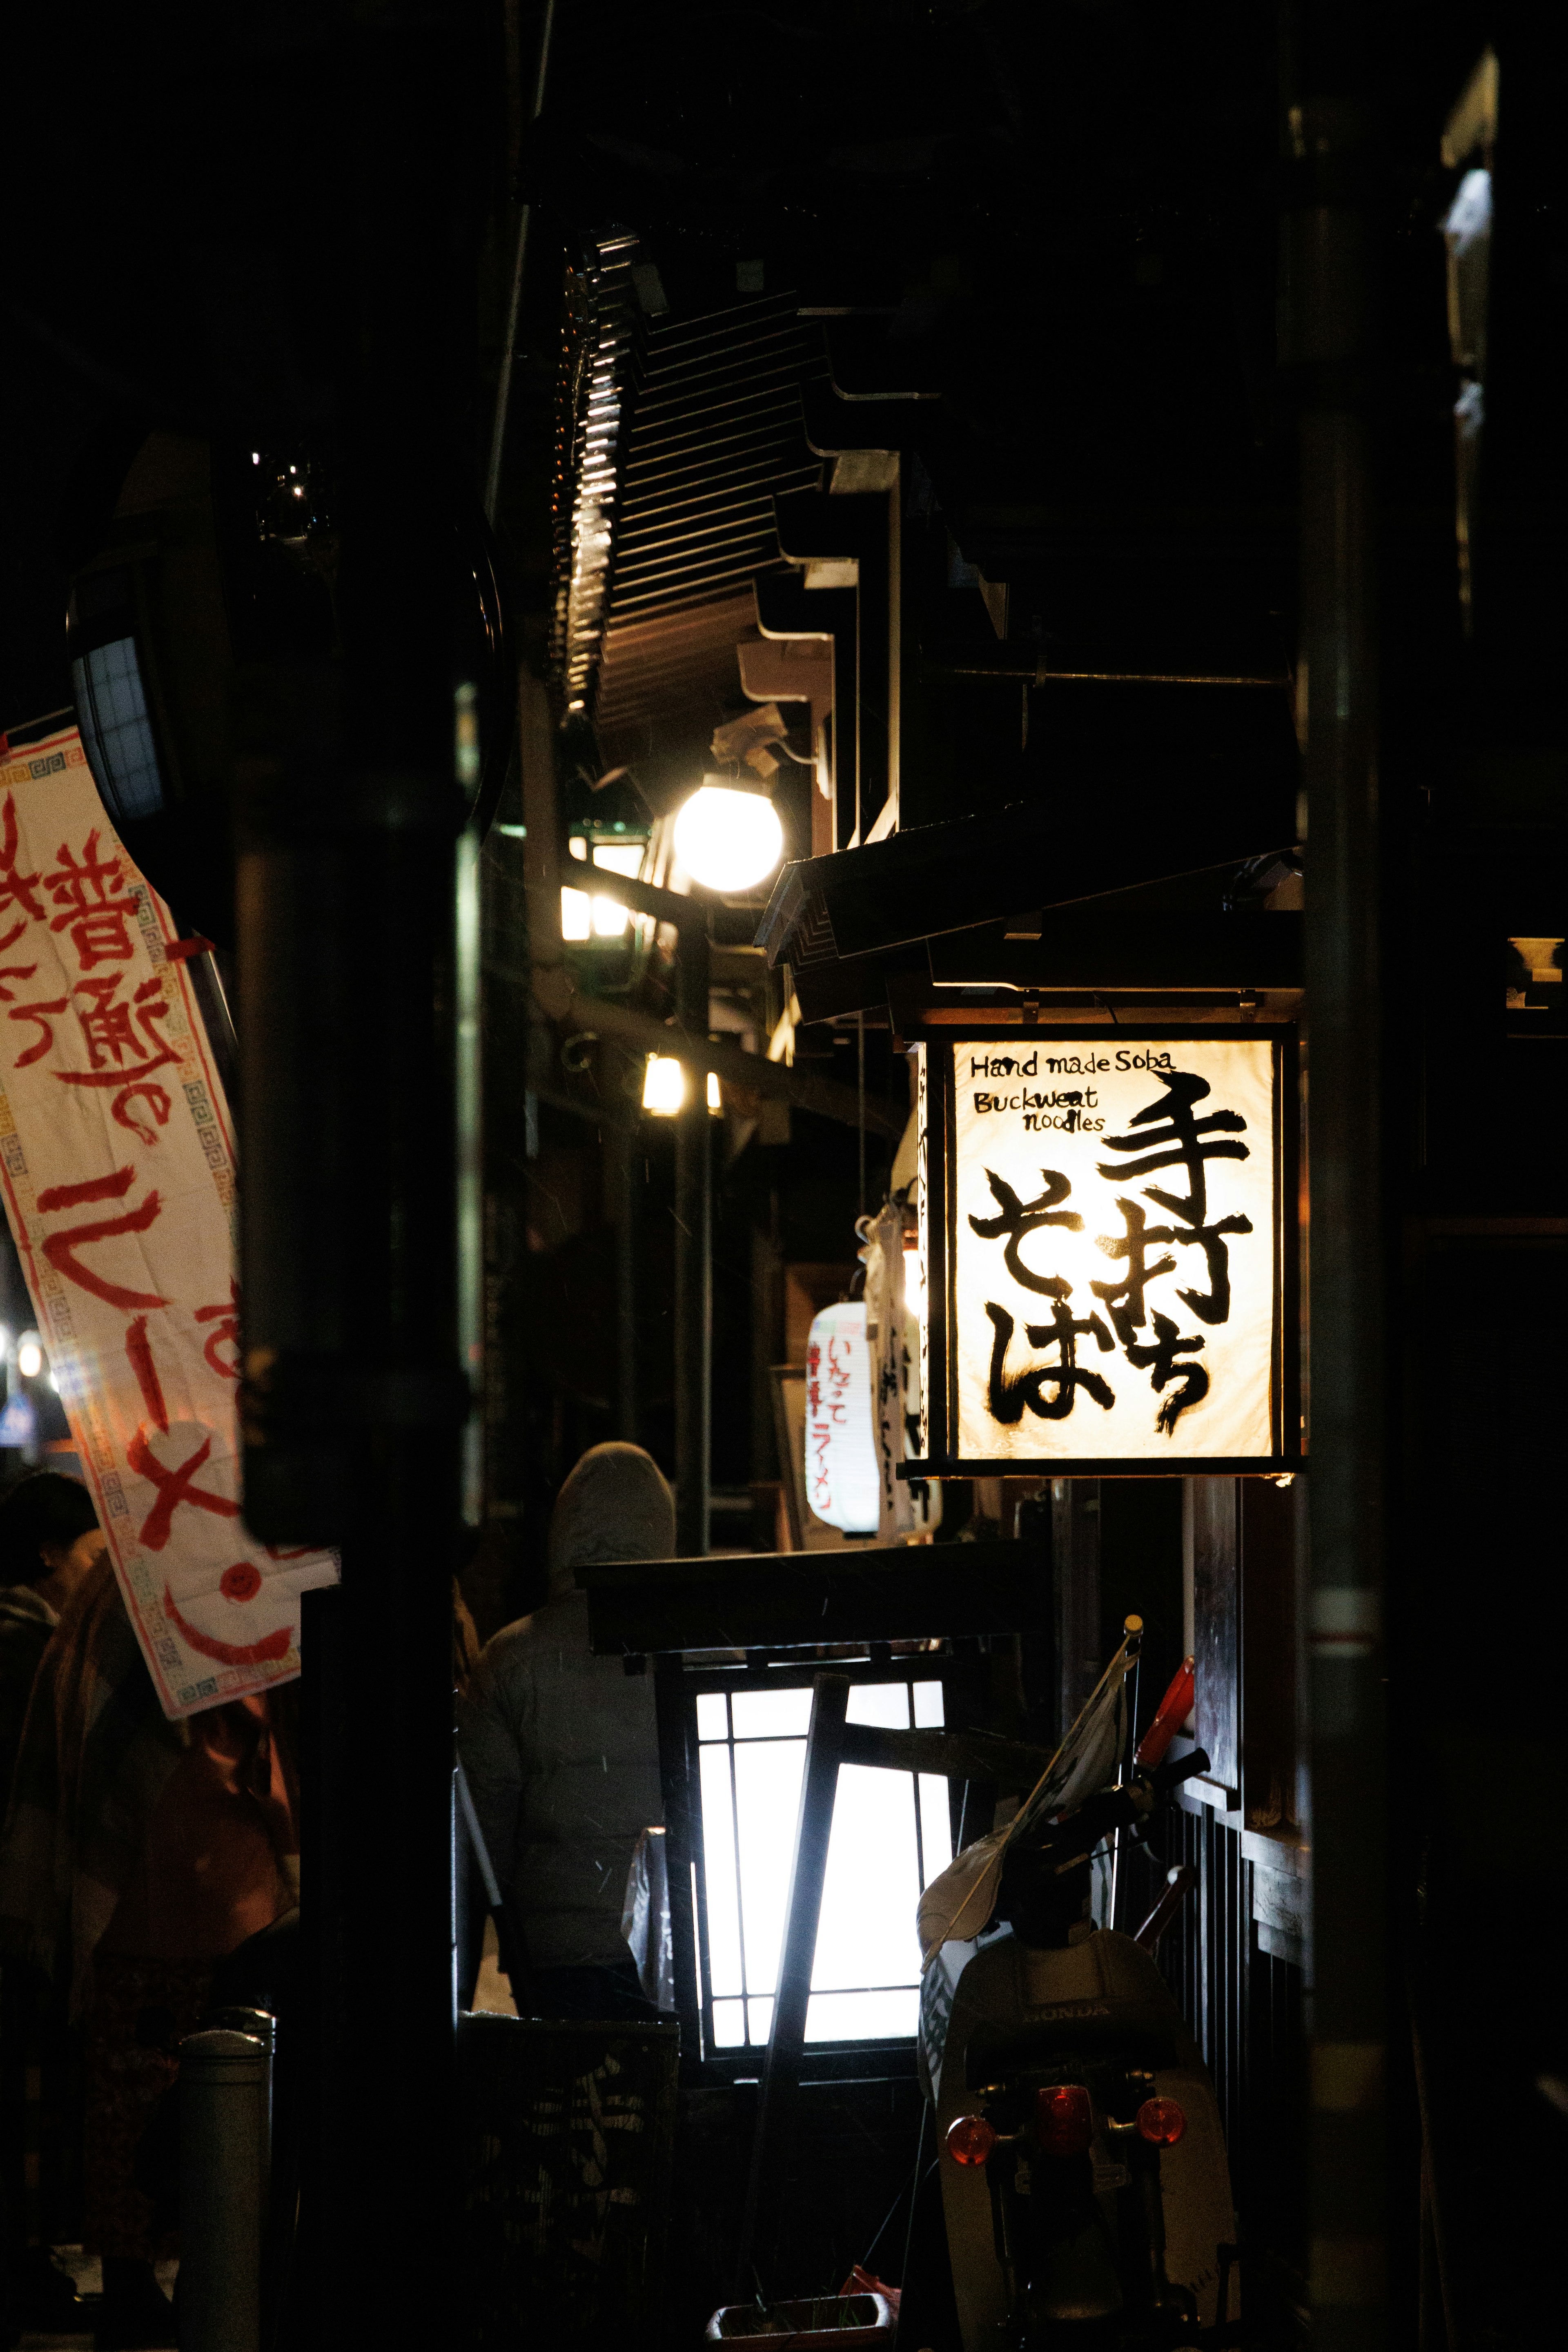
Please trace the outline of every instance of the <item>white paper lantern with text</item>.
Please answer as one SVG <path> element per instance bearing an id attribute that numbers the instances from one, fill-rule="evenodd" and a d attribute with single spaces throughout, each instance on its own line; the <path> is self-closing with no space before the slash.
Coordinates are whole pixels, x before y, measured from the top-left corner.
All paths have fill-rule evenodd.
<path id="1" fill-rule="evenodd" d="M 879 1470 L 879 1538 L 886 1543 L 931 1533 L 942 1522 L 941 1487 L 933 1482 L 900 1478 L 899 1465 L 921 1452 L 920 1369 L 921 1289 L 917 1250 L 906 1234 L 904 1207 L 891 1202 L 865 1224 L 865 1304 L 874 1371 L 873 1423 Z"/>
<path id="2" fill-rule="evenodd" d="M 850 1534 L 875 1534 L 879 1524 L 879 1463 L 873 1417 L 874 1366 L 864 1301 L 840 1303 L 819 1311 L 811 1324 L 806 1358 L 805 1444 L 805 1496 L 816 1517 Z"/>

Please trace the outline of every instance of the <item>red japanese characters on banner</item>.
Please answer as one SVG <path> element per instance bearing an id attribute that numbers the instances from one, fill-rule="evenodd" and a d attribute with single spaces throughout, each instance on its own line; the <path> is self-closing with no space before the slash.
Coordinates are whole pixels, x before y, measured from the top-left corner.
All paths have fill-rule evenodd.
<path id="1" fill-rule="evenodd" d="M 300 1593 L 336 1575 L 330 1552 L 278 1552 L 253 1540 L 239 1517 L 234 1142 L 228 1109 L 169 912 L 113 834 L 73 727 L 0 757 L 0 1184 L 51 1366 L 134 1626 L 166 1714 L 182 1717 L 297 1675 Z"/>
<path id="2" fill-rule="evenodd" d="M 807 1346 L 805 1444 L 805 1488 L 812 1511 L 818 1518 L 851 1533 L 876 1532 L 879 1514 L 879 1471 L 873 1420 L 873 1363 L 867 1333 L 867 1313 L 864 1302 L 846 1302 L 820 1310 L 812 1322 Z"/>

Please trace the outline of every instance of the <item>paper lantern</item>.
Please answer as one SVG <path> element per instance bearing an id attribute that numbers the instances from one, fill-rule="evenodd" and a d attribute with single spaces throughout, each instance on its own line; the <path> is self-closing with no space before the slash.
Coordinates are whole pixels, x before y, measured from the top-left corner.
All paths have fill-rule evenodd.
<path id="1" fill-rule="evenodd" d="M 899 1466 L 920 1453 L 921 1326 L 924 1302 L 918 1248 L 906 1238 L 904 1207 L 889 1202 L 874 1217 L 863 1221 L 867 1334 L 874 1364 L 873 1425 L 879 1472 L 879 1537 L 885 1544 L 930 1533 L 942 1522 L 942 1488 L 933 1481 L 900 1478 Z"/>
<path id="2" fill-rule="evenodd" d="M 879 1526 L 879 1465 L 873 1422 L 874 1361 L 867 1329 L 867 1309 L 862 1301 L 841 1303 L 820 1311 L 813 1320 L 807 1345 L 805 1452 L 806 1501 L 816 1517 L 848 1533 L 874 1535 Z"/>
<path id="3" fill-rule="evenodd" d="M 1300 1414 L 1291 1369 L 1294 1055 L 1280 1031 L 940 1030 L 933 1023 L 919 1048 L 921 1246 L 927 1283 L 921 1459 L 902 1475 L 1242 1471 L 1289 1468 L 1300 1456 Z"/>
<path id="4" fill-rule="evenodd" d="M 675 818 L 674 845 L 678 857 L 700 886 L 722 893 L 743 892 L 757 887 L 773 871 L 784 851 L 783 829 L 778 814 L 765 793 L 735 785 L 723 777 L 710 777 L 685 802 Z"/>

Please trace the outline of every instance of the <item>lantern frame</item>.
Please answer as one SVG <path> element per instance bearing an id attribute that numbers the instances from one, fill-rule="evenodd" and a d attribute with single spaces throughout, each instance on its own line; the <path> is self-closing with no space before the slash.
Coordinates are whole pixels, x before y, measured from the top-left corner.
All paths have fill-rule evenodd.
<path id="1" fill-rule="evenodd" d="M 899 1477 L 1252 1475 L 1296 1473 L 1305 1463 L 1300 1371 L 1300 1255 L 1298 1224 L 1300 1112 L 1298 1032 L 1291 1024 L 1172 1023 L 1068 1025 L 1026 1018 L 987 1022 L 966 1016 L 909 1024 L 907 1041 L 924 1051 L 919 1117 L 927 1307 L 922 1370 L 926 1444 L 921 1456 L 900 1465 Z M 984 1045 L 995 1052 L 1050 1045 L 1096 1053 L 1140 1045 L 1198 1048 L 1243 1037 L 1268 1040 L 1271 1050 L 1272 1310 L 1268 1382 L 1269 1451 L 1238 1454 L 1172 1454 L 1152 1429 L 1147 1451 L 1131 1454 L 964 1455 L 950 1449 L 949 1435 L 958 1428 L 956 1308 L 954 1296 L 958 1203 L 954 1180 L 958 1053 Z"/>

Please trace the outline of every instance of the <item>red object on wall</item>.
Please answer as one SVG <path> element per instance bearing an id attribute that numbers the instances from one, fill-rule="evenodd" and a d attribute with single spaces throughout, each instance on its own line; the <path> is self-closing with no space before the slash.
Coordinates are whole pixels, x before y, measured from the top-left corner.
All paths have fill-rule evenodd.
<path id="1" fill-rule="evenodd" d="M 1186 1657 L 1170 1685 L 1134 1754 L 1137 1765 L 1155 1766 L 1163 1759 L 1173 1738 L 1191 1715 L 1195 1700 L 1195 1669 L 1193 1656 Z"/>

